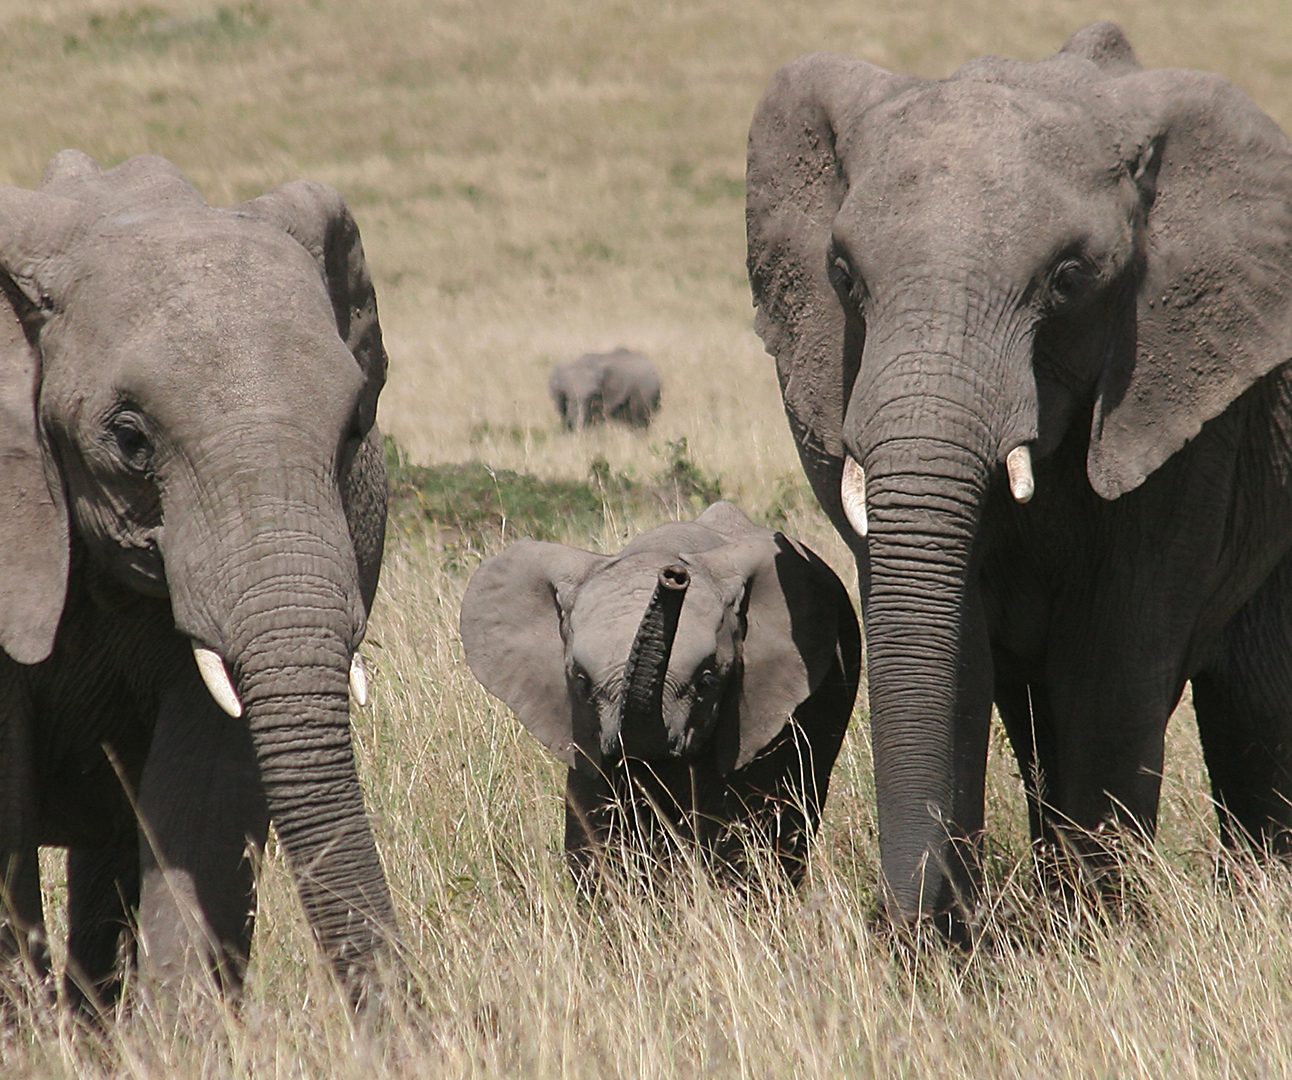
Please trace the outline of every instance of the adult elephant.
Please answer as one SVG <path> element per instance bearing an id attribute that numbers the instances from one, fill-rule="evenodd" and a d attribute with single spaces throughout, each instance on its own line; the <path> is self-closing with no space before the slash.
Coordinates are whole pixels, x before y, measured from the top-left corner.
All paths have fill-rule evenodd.
<path id="1" fill-rule="evenodd" d="M 73 993 L 111 993 L 119 935 L 136 900 L 144 969 L 164 984 L 212 964 L 225 984 L 239 981 L 249 952 L 254 891 L 248 848 L 261 846 L 272 818 L 315 935 L 343 979 L 363 976 L 394 927 L 392 907 L 357 781 L 350 738 L 348 684 L 366 694 L 358 650 L 377 584 L 385 526 L 385 472 L 375 410 L 388 367 L 357 227 L 338 193 L 300 181 L 230 209 L 212 209 L 168 161 L 143 156 L 105 172 L 84 154 L 66 150 L 52 160 L 40 191 L 0 188 L 0 764 L 0 883 L 5 903 L 0 948 L 44 964 L 37 846 L 69 848 L 69 970 Z"/>
<path id="2" fill-rule="evenodd" d="M 777 73 L 756 112 L 748 142 L 748 264 L 761 335 L 776 361 L 790 424 L 816 495 L 860 562 L 886 907 L 903 921 L 932 916 L 956 931 L 972 906 L 984 820 L 984 777 L 990 708 L 995 699 L 1026 780 L 1033 836 L 1097 853 L 1101 825 L 1155 829 L 1166 722 L 1189 680 L 1225 839 L 1292 849 L 1292 569 L 1292 149 L 1283 133 L 1239 90 L 1215 74 L 1141 68 L 1119 30 L 1107 22 L 1086 29 L 1041 63 L 975 60 L 944 81 L 904 77 L 840 55 L 805 56 Z"/>

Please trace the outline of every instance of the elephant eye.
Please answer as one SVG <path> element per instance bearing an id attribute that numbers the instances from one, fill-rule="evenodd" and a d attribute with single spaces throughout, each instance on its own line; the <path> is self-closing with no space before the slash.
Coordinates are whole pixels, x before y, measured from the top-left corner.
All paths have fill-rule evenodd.
<path id="1" fill-rule="evenodd" d="M 706 695 L 712 692 L 717 686 L 720 680 L 716 672 L 712 670 L 705 670 L 696 680 L 695 684 L 697 691 L 700 695 Z"/>
<path id="2" fill-rule="evenodd" d="M 134 472 L 147 473 L 151 467 L 154 451 L 152 442 L 145 430 L 141 418 L 131 412 L 121 412 L 114 415 L 109 422 L 109 433 L 118 456 L 123 463 Z"/>
<path id="3" fill-rule="evenodd" d="M 581 669 L 575 668 L 572 673 L 573 680 L 580 691 L 585 694 L 590 693 L 592 686 L 591 677 Z"/>
<path id="4" fill-rule="evenodd" d="M 837 256 L 832 260 L 831 273 L 837 283 L 843 290 L 850 291 L 854 283 L 854 276 L 852 268 L 847 259 L 842 256 Z"/>
<path id="5" fill-rule="evenodd" d="M 1086 260 L 1074 257 L 1068 257 L 1059 261 L 1051 272 L 1050 287 L 1052 295 L 1062 303 L 1077 299 L 1084 294 L 1097 278 L 1097 273 L 1094 267 Z"/>

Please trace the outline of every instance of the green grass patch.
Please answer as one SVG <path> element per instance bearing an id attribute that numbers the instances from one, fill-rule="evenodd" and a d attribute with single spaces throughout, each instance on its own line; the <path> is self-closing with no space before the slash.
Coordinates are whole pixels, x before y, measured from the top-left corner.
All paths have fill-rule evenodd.
<path id="1" fill-rule="evenodd" d="M 694 516 L 723 496 L 720 479 L 706 473 L 691 460 L 685 438 L 654 448 L 658 467 L 645 479 L 614 470 L 604 458 L 594 458 L 584 479 L 551 479 L 493 466 L 478 460 L 425 466 L 413 464 L 392 437 L 385 442 L 390 491 L 390 518 L 398 528 L 427 528 L 442 546 L 478 548 L 499 537 L 556 540 L 590 537 L 600 532 L 607 520 L 647 520 Z"/>

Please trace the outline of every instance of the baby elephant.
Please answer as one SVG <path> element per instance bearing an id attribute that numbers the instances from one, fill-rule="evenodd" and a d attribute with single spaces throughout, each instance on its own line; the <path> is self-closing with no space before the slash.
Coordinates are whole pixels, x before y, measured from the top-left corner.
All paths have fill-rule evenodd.
<path id="1" fill-rule="evenodd" d="M 565 427 L 580 431 L 587 425 L 613 419 L 637 427 L 646 427 L 660 406 L 661 385 L 658 373 L 649 359 L 641 354 L 621 347 L 609 353 L 592 353 L 555 365 L 549 379 L 549 389 Z"/>
<path id="2" fill-rule="evenodd" d="M 573 876 L 585 889 L 595 886 L 607 841 L 636 840 L 629 846 L 664 856 L 667 833 L 694 843 L 715 861 L 721 875 L 738 881 L 750 871 L 744 857 L 749 839 L 770 846 L 792 884 L 803 878 L 807 845 L 819 822 L 830 774 L 851 714 L 859 680 L 860 640 L 856 616 L 844 586 L 820 557 L 784 536 L 756 526 L 732 504 L 716 503 L 693 522 L 669 523 L 640 536 L 616 556 L 599 555 L 557 544 L 523 541 L 481 564 L 467 588 L 460 619 L 467 661 L 483 686 L 515 710 L 524 726 L 567 765 L 565 848 Z"/>

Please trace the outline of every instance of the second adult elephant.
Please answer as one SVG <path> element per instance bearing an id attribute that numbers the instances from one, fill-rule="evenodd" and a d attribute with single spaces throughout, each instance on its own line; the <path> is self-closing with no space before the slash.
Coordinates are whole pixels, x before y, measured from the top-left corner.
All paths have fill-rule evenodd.
<path id="1" fill-rule="evenodd" d="M 591 353 L 556 365 L 550 375 L 549 390 L 565 427 L 578 431 L 591 424 L 614 420 L 636 427 L 647 427 L 661 404 L 661 380 L 653 363 L 642 354 L 622 347 L 607 353 Z"/>
<path id="2" fill-rule="evenodd" d="M 1142 69 L 1116 26 L 1096 24 L 1041 63 L 978 59 L 943 81 L 901 76 L 841 55 L 810 55 L 781 70 L 758 107 L 749 138 L 747 214 L 750 276 L 763 340 L 776 359 L 786 407 L 804 466 L 824 509 L 853 548 L 861 570 L 882 862 L 889 911 L 905 920 L 936 914 L 957 930 L 974 902 L 990 707 L 996 700 L 1028 787 L 1033 836 L 1097 854 L 1099 826 L 1121 822 L 1151 834 L 1156 824 L 1166 722 L 1189 680 L 1224 837 L 1292 850 L 1292 262 L 1292 146 L 1255 104 L 1220 76 L 1191 71 Z"/>

